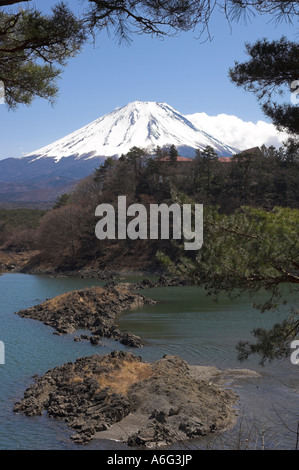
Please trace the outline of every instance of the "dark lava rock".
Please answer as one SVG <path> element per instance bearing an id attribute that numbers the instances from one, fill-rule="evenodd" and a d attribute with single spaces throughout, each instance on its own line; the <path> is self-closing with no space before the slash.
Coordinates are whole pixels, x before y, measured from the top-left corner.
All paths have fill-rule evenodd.
<path id="1" fill-rule="evenodd" d="M 90 337 L 90 343 L 94 345 L 96 345 L 100 344 L 100 338 L 101 340 L 100 336 L 96 335 L 94 335 Z"/>
<path id="2" fill-rule="evenodd" d="M 122 438 L 128 445 L 149 448 L 169 444 L 175 441 L 184 441 L 229 427 L 234 423 L 236 412 L 233 408 L 237 398 L 232 391 L 222 390 L 217 386 L 192 374 L 190 366 L 180 358 L 173 356 L 167 356 L 151 364 L 143 362 L 141 358 L 130 353 L 114 351 L 102 356 L 96 355 L 78 359 L 73 363 L 68 363 L 50 370 L 40 377 L 35 376 L 35 382 L 24 394 L 24 398 L 14 406 L 14 411 L 29 416 L 41 415 L 45 410 L 49 417 L 64 420 L 75 433 L 72 438 L 76 444 L 85 444 L 95 437 L 102 438 L 107 430 L 111 433 L 119 423 L 122 430 Z M 136 422 L 134 430 L 125 424 L 127 418 Z"/>
<path id="3" fill-rule="evenodd" d="M 133 347 L 142 347 L 144 342 L 138 337 L 128 332 L 123 332 L 119 330 L 116 324 L 116 320 L 122 311 L 138 307 L 144 304 L 156 303 L 152 300 L 146 298 L 140 294 L 129 291 L 121 285 L 116 287 L 108 288 L 95 287 L 64 294 L 49 300 L 36 306 L 17 312 L 18 315 L 24 318 L 30 318 L 41 321 L 45 324 L 54 328 L 56 334 L 72 334 L 77 330 L 82 328 L 89 329 L 93 336 L 88 338 L 92 344 L 99 344 L 99 337 L 105 337 L 115 339 L 121 343 Z"/>

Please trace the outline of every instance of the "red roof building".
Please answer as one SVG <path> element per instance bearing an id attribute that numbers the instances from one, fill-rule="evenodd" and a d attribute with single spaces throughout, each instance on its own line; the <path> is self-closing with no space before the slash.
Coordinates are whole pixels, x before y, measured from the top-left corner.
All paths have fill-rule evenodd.
<path id="1" fill-rule="evenodd" d="M 179 162 L 183 162 L 187 161 L 191 162 L 193 160 L 190 158 L 185 157 L 177 156 L 176 161 Z M 166 157 L 157 158 L 157 160 L 164 162 L 168 162 L 170 161 L 170 157 L 168 156 L 164 156 Z"/>

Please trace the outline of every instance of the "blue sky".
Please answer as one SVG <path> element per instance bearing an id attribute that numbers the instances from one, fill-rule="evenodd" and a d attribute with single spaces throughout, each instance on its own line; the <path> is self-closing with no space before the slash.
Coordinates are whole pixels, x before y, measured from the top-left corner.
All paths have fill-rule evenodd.
<path id="1" fill-rule="evenodd" d="M 246 121 L 266 120 L 254 95 L 247 93 L 230 82 L 228 75 L 228 68 L 233 66 L 235 60 L 242 61 L 246 58 L 244 42 L 253 42 L 259 38 L 279 39 L 283 34 L 292 40 L 296 40 L 296 28 L 284 23 L 276 25 L 265 17 L 257 17 L 252 19 L 251 23 L 232 23 L 232 29 L 221 14 L 215 13 L 210 24 L 210 30 L 213 40 L 204 42 L 196 38 L 197 32 L 183 33 L 178 36 L 161 40 L 147 36 L 132 36 L 133 41 L 130 46 L 124 45 L 119 46 L 116 40 L 103 32 L 97 36 L 96 44 L 87 44 L 81 54 L 70 60 L 59 81 L 59 96 L 54 106 L 41 99 L 35 99 L 30 107 L 21 105 L 15 111 L 8 111 L 4 105 L 0 106 L 1 141 L 0 146 L 0 158 L 19 157 L 42 147 L 74 131 L 116 108 L 136 100 L 166 102 L 183 114 L 204 113 L 213 116 L 223 113 L 236 116 Z M 40 8 L 46 9 L 53 3 L 40 0 L 35 4 Z M 68 5 L 76 7 L 81 4 L 80 0 L 70 0 Z"/>

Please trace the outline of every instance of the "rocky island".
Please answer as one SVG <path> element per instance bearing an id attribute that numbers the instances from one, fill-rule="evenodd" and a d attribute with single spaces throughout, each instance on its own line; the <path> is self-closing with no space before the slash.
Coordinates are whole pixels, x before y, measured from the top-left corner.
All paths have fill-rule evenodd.
<path id="1" fill-rule="evenodd" d="M 116 319 L 123 311 L 136 308 L 144 304 L 155 303 L 155 301 L 147 298 L 140 294 L 129 290 L 124 286 L 115 284 L 111 287 L 104 288 L 100 287 L 93 287 L 67 293 L 48 300 L 38 305 L 17 312 L 18 315 L 24 318 L 29 318 L 41 321 L 45 324 L 54 328 L 56 334 L 69 334 L 74 332 L 79 329 L 86 329 L 90 331 L 93 336 L 82 335 L 83 338 L 89 338 L 91 343 L 95 344 L 100 342 L 101 337 L 111 338 L 116 340 L 125 345 L 132 347 L 143 347 L 143 341 L 138 337 L 129 332 L 120 331 L 116 323 Z M 81 336 L 74 339 L 80 340 Z"/>
<path id="2" fill-rule="evenodd" d="M 183 360 L 175 356 L 165 356 L 161 359 L 152 363 L 143 362 L 141 358 L 130 353 L 116 351 L 102 356 L 96 355 L 77 359 L 74 363 L 68 363 L 50 370 L 43 376 L 35 376 L 35 383 L 26 391 L 22 400 L 15 404 L 14 411 L 29 416 L 41 415 L 45 409 L 49 417 L 64 420 L 73 431 L 72 439 L 78 444 L 85 444 L 94 438 L 118 439 L 134 447 L 150 448 L 168 445 L 173 442 L 184 441 L 228 428 L 236 422 L 236 411 L 234 407 L 237 400 L 236 394 L 230 390 L 224 390 L 200 374 L 194 374 L 194 370 Z"/>

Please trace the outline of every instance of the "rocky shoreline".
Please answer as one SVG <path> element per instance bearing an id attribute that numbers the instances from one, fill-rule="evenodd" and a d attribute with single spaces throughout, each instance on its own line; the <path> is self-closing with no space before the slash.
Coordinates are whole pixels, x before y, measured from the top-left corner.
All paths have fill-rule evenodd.
<path id="1" fill-rule="evenodd" d="M 120 331 L 116 324 L 116 320 L 122 311 L 133 309 L 145 304 L 151 304 L 156 302 L 137 293 L 132 292 L 121 285 L 116 286 L 103 288 L 99 287 L 88 288 L 64 294 L 27 309 L 16 312 L 21 318 L 29 318 L 40 321 L 54 329 L 56 334 L 70 334 L 75 332 L 80 329 L 86 329 L 91 332 L 91 336 L 85 335 L 78 336 L 74 338 L 76 341 L 84 339 L 89 339 L 92 344 L 99 344 L 102 337 L 114 339 L 127 346 L 134 347 L 143 347 L 143 341 L 137 336 L 129 332 Z"/>
<path id="2" fill-rule="evenodd" d="M 87 267 L 71 269 L 57 269 L 50 266 L 35 266 L 31 261 L 37 255 L 37 251 L 15 253 L 17 252 L 5 251 L 0 249 L 0 274 L 15 273 L 38 275 L 46 276 L 52 278 L 69 278 L 69 277 L 85 279 L 94 279 L 111 283 L 111 287 L 115 283 L 117 279 L 127 276 L 134 276 L 143 277 L 142 281 L 130 284 L 130 289 L 143 289 L 157 287 L 184 286 L 191 284 L 189 280 L 176 277 L 172 278 L 166 274 L 164 270 L 140 271 L 125 270 L 123 269 L 117 270 L 101 269 L 94 267 Z M 149 277 L 158 277 L 157 281 L 150 280 Z"/>
<path id="3" fill-rule="evenodd" d="M 73 363 L 68 363 L 50 370 L 43 376 L 35 376 L 35 383 L 27 389 L 22 400 L 15 404 L 13 411 L 35 417 L 46 411 L 49 417 L 64 420 L 74 433 L 71 437 L 76 444 L 85 444 L 94 438 L 104 438 L 105 434 L 110 432 L 110 440 L 118 434 L 113 430 L 115 426 L 122 429 L 122 441 L 131 447 L 152 448 L 169 445 L 174 442 L 185 441 L 226 429 L 236 422 L 236 411 L 234 407 L 239 397 L 231 390 L 224 390 L 207 379 L 206 375 L 195 374 L 191 367 L 183 360 L 175 356 L 165 356 L 161 359 L 152 363 L 143 362 L 140 357 L 127 352 L 114 351 L 103 356 L 95 355 L 78 359 Z"/>
<path id="4" fill-rule="evenodd" d="M 119 267 L 99 266 L 96 263 L 92 262 L 78 266 L 74 266 L 74 262 L 70 262 L 58 267 L 53 265 L 51 261 L 43 262 L 39 259 L 40 252 L 37 250 L 19 251 L 9 250 L 0 247 L 0 274 L 11 273 L 18 273 L 38 275 L 42 275 L 50 277 L 64 277 L 85 278 L 110 281 L 117 276 L 131 275 L 144 276 L 159 276 L 166 272 L 162 267 L 153 269 L 140 269 L 132 267 L 132 269 L 124 268 L 121 264 Z"/>
<path id="5" fill-rule="evenodd" d="M 34 256 L 35 252 L 31 251 L 18 252 L 18 253 L 10 251 L 2 250 L 0 248 L 0 274 L 10 273 L 15 272 L 21 272 L 24 267 L 28 263 L 32 256 Z"/>

